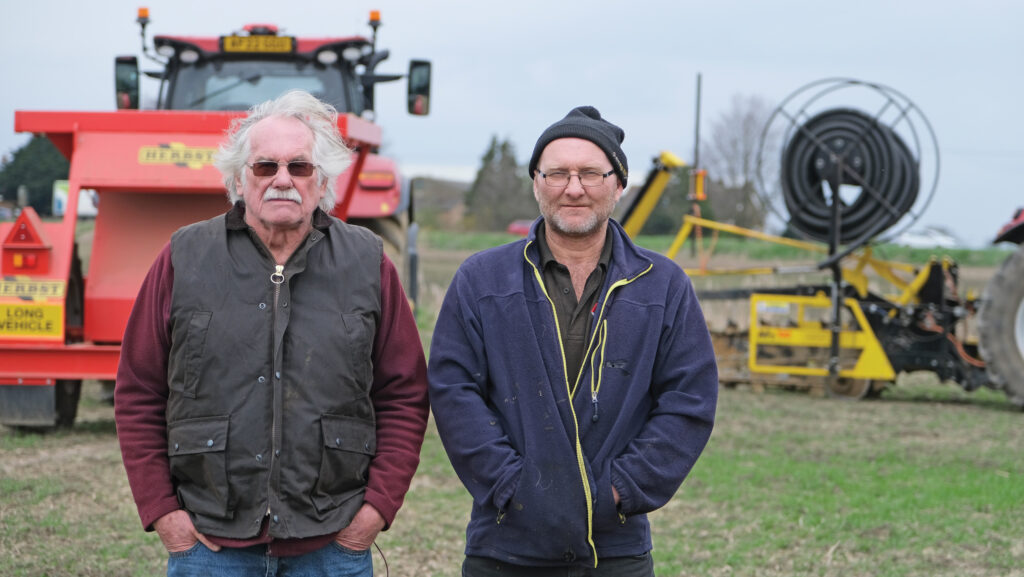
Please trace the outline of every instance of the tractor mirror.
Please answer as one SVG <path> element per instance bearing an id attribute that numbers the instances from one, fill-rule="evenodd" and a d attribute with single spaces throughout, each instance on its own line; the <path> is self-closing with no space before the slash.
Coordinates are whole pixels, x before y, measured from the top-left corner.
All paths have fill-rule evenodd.
<path id="1" fill-rule="evenodd" d="M 138 62 L 136 56 L 118 56 L 115 60 L 115 80 L 116 102 L 117 109 L 139 109 L 139 75 Z"/>
<path id="2" fill-rule="evenodd" d="M 429 114 L 430 103 L 431 65 L 430 61 L 412 60 L 409 65 L 408 82 L 408 112 L 413 115 L 422 116 Z"/>

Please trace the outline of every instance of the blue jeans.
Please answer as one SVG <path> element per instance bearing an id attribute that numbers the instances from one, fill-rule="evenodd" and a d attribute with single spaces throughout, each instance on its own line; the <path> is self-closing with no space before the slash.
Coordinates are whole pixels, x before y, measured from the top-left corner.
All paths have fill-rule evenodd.
<path id="1" fill-rule="evenodd" d="M 370 551 L 352 551 L 333 542 L 319 550 L 297 557 L 272 557 L 267 555 L 266 545 L 243 548 L 223 548 L 218 552 L 213 552 L 198 542 L 190 550 L 169 554 L 167 577 L 373 577 L 373 566 Z"/>

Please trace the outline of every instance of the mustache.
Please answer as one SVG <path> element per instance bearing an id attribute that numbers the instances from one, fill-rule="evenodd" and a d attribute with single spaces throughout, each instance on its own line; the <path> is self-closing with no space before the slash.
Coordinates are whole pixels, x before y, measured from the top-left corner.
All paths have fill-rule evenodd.
<path id="1" fill-rule="evenodd" d="M 288 189 L 269 189 L 264 193 L 263 198 L 264 201 L 273 200 L 287 200 L 302 204 L 302 198 L 298 191 L 293 187 Z"/>

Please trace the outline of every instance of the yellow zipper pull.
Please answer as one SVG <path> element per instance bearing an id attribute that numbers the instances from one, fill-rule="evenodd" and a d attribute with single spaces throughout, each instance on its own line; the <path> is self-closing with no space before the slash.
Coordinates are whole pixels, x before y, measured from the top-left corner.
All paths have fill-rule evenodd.
<path id="1" fill-rule="evenodd" d="M 270 275 L 270 279 L 273 284 L 282 284 L 284 280 L 283 269 L 284 271 L 284 265 L 276 265 L 276 271 Z"/>

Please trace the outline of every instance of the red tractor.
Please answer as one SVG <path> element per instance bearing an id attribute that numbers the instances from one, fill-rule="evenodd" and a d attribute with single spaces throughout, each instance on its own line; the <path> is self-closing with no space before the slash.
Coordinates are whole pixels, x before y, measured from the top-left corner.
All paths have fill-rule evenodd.
<path id="1" fill-rule="evenodd" d="M 139 110 L 141 73 L 135 55 L 115 58 L 116 112 L 16 111 L 15 130 L 46 135 L 70 161 L 68 201 L 62 222 L 45 222 L 29 207 L 13 222 L 0 225 L 0 424 L 36 427 L 68 426 L 75 420 L 82 379 L 112 382 L 115 376 L 123 330 L 142 279 L 156 255 L 178 227 L 225 212 L 230 207 L 219 175 L 211 160 L 232 119 L 254 104 L 276 97 L 288 89 L 304 89 L 338 108 L 340 131 L 355 152 L 352 165 L 338 180 L 339 201 L 332 214 L 377 232 L 400 272 L 411 297 L 415 296 L 415 230 L 410 193 L 393 160 L 377 154 L 382 132 L 373 121 L 376 84 L 407 78 L 408 113 L 425 116 L 429 111 L 430 62 L 411 60 L 407 75 L 379 74 L 375 69 L 389 54 L 375 46 L 380 13 L 371 12 L 372 37 L 301 38 L 281 34 L 274 24 L 251 24 L 238 32 L 218 37 L 155 36 L 151 52 L 145 41 L 149 10 L 140 9 L 137 21 L 142 29 L 143 53 L 162 68 L 142 73 L 160 83 L 153 110 Z M 98 204 L 87 267 L 83 267 L 76 231 L 79 190 L 93 190 Z"/>

